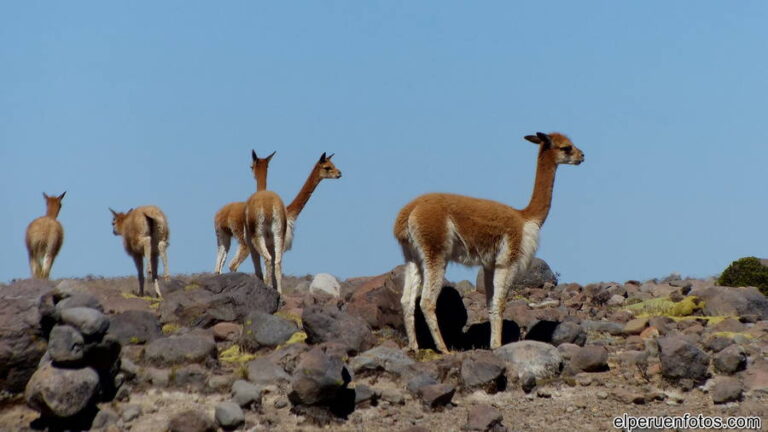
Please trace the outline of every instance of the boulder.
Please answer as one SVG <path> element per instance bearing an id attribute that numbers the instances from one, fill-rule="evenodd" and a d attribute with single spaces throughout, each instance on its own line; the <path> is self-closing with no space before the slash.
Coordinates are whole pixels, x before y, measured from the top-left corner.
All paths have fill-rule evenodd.
<path id="1" fill-rule="evenodd" d="M 61 295 L 66 296 L 56 303 L 56 311 L 59 313 L 65 309 L 76 307 L 85 307 L 97 310 L 100 312 L 104 312 L 102 305 L 96 297 L 86 292 L 74 292 L 69 294 L 63 294 Z"/>
<path id="2" fill-rule="evenodd" d="M 418 389 L 417 393 L 421 400 L 430 408 L 435 409 L 446 405 L 450 403 L 455 392 L 455 387 L 449 384 L 440 383 L 422 386 Z"/>
<path id="3" fill-rule="evenodd" d="M 114 315 L 110 317 L 110 324 L 108 333 L 114 336 L 122 345 L 133 344 L 144 344 L 162 336 L 162 332 L 159 320 L 154 313 L 138 310 L 129 310 Z"/>
<path id="4" fill-rule="evenodd" d="M 250 312 L 259 311 L 270 314 L 278 310 L 279 296 L 275 290 L 267 287 L 255 276 L 242 273 L 228 273 L 219 275 L 206 275 L 195 279 L 182 288 L 166 295 L 159 308 L 161 323 L 175 322 L 188 327 L 209 327 L 219 322 L 243 321 Z"/>
<path id="5" fill-rule="evenodd" d="M 98 338 L 104 335 L 107 331 L 110 325 L 109 319 L 102 313 L 95 309 L 87 307 L 73 307 L 62 310 L 60 313 L 61 322 L 70 325 L 75 328 L 86 338 Z"/>
<path id="6" fill-rule="evenodd" d="M 558 324 L 553 333 L 552 332 L 551 342 L 553 345 L 558 346 L 564 343 L 570 343 L 582 346 L 586 343 L 587 335 L 583 327 L 575 322 L 566 321 Z"/>
<path id="7" fill-rule="evenodd" d="M 260 406 L 261 404 L 263 392 L 263 388 L 244 380 L 236 380 L 232 386 L 232 401 L 236 403 L 241 407 L 248 408 L 255 406 Z"/>
<path id="8" fill-rule="evenodd" d="M 715 370 L 720 373 L 731 374 L 744 370 L 747 364 L 747 357 L 745 351 L 741 346 L 733 344 L 723 349 L 714 355 L 713 362 Z"/>
<path id="9" fill-rule="evenodd" d="M 95 402 L 99 386 L 99 376 L 95 370 L 91 368 L 72 369 L 58 368 L 49 363 L 39 368 L 34 374 L 27 384 L 25 392 L 25 398 L 28 405 L 45 416 L 53 416 L 62 418 L 74 416 L 84 410 Z"/>
<path id="10" fill-rule="evenodd" d="M 247 375 L 248 381 L 258 385 L 273 385 L 290 380 L 290 376 L 280 367 L 268 360 L 267 358 L 262 357 L 253 360 L 248 363 L 247 370 Z"/>
<path id="11" fill-rule="evenodd" d="M 215 408 L 215 418 L 218 424 L 225 430 L 231 430 L 236 428 L 245 422 L 245 416 L 243 411 L 239 405 L 233 402 L 221 402 Z"/>
<path id="12" fill-rule="evenodd" d="M 469 431 L 492 432 L 500 432 L 508 430 L 502 425 L 503 417 L 501 412 L 496 408 L 490 405 L 483 404 L 470 407 L 467 413 L 467 422 L 462 429 Z"/>
<path id="13" fill-rule="evenodd" d="M 404 266 L 399 266 L 388 273 L 369 279 L 356 289 L 349 300 L 346 310 L 349 314 L 361 317 L 375 330 L 387 327 L 398 329 L 403 329 L 404 325 L 402 309 L 400 302 L 402 291 Z"/>
<path id="14" fill-rule="evenodd" d="M 709 356 L 685 338 L 681 336 L 668 336 L 658 339 L 659 353 L 661 364 L 662 374 L 665 378 L 673 380 L 690 379 L 697 381 L 706 378 L 709 361 Z"/>
<path id="15" fill-rule="evenodd" d="M 168 432 L 216 432 L 217 428 L 215 423 L 209 416 L 205 414 L 204 410 L 192 410 L 184 411 L 176 415 L 169 421 Z"/>
<path id="16" fill-rule="evenodd" d="M 540 258 L 534 257 L 525 272 L 519 275 L 515 278 L 514 285 L 522 287 L 534 287 L 538 288 L 543 287 L 547 284 L 551 284 L 553 286 L 557 285 L 558 281 L 556 276 L 546 262 Z M 479 269 L 476 281 L 476 289 L 480 292 L 485 292 L 485 285 L 483 269 Z"/>
<path id="17" fill-rule="evenodd" d="M 741 287 L 743 288 L 713 286 L 715 287 L 697 288 L 691 290 L 690 295 L 699 297 L 705 303 L 703 311 L 704 315 L 713 316 L 751 316 L 755 317 L 759 320 L 764 320 L 768 319 L 768 299 L 757 288 L 751 287 Z"/>
<path id="18" fill-rule="evenodd" d="M 216 360 L 216 346 L 212 338 L 195 335 L 185 335 L 181 336 L 173 336 L 156 339 L 146 346 L 144 354 L 145 359 L 151 364 L 160 367 L 166 367 L 192 363 L 199 363 L 210 364 Z"/>
<path id="19" fill-rule="evenodd" d="M 333 307 L 314 305 L 304 309 L 302 315 L 302 321 L 304 329 L 307 334 L 307 343 L 318 344 L 325 342 L 338 342 L 344 344 L 350 353 L 356 353 L 364 351 L 372 347 L 375 340 L 370 327 L 365 321 L 358 317 L 350 315 Z"/>
<path id="20" fill-rule="evenodd" d="M 505 362 L 488 351 L 476 351 L 468 353 L 462 361 L 460 372 L 462 386 L 466 389 L 480 388 L 489 393 L 495 393 L 499 391 L 503 391 L 506 387 L 506 366 Z"/>
<path id="21" fill-rule="evenodd" d="M 214 325 L 211 329 L 213 333 L 215 340 L 220 341 L 233 341 L 239 339 L 242 333 L 243 327 L 242 325 L 235 323 L 225 322 L 221 322 Z"/>
<path id="22" fill-rule="evenodd" d="M 338 281 L 333 275 L 326 273 L 318 273 L 313 279 L 309 288 L 310 293 L 314 294 L 321 293 L 330 295 L 334 297 L 340 297 L 341 291 L 341 286 Z"/>
<path id="23" fill-rule="evenodd" d="M 331 404 L 352 379 L 340 358 L 333 356 L 328 356 L 321 348 L 316 347 L 303 355 L 291 379 L 291 390 L 289 394 L 290 401 L 295 405 L 312 405 Z"/>
<path id="24" fill-rule="evenodd" d="M 513 372 L 519 377 L 528 372 L 534 375 L 535 379 L 547 379 L 552 378 L 558 375 L 562 369 L 563 363 L 562 357 L 556 347 L 542 342 L 534 341 L 522 341 L 508 344 L 494 350 L 494 354 L 506 362 Z"/>
<path id="25" fill-rule="evenodd" d="M 710 394 L 714 403 L 718 404 L 741 400 L 743 389 L 741 382 L 737 379 L 732 377 L 718 376 L 712 381 L 714 381 L 710 389 Z"/>
<path id="26" fill-rule="evenodd" d="M 273 347 L 280 345 L 286 342 L 293 334 L 299 330 L 297 326 L 294 322 L 272 314 L 257 311 L 249 314 L 245 320 L 241 337 L 241 344 L 245 349 L 255 350 L 262 346 Z"/>
<path id="27" fill-rule="evenodd" d="M 174 370 L 170 377 L 172 386 L 184 389 L 198 391 L 198 392 L 204 390 L 208 381 L 208 373 L 204 367 L 198 364 L 191 364 L 187 365 L 184 365 L 174 369 Z"/>
<path id="28" fill-rule="evenodd" d="M 75 364 L 81 361 L 84 356 L 84 340 L 82 335 L 74 328 L 68 325 L 55 325 L 49 335 L 48 352 L 54 363 L 64 365 L 71 364 Z"/>
<path id="29" fill-rule="evenodd" d="M 40 325 L 42 314 L 41 307 L 46 307 L 40 303 L 43 296 L 51 292 L 53 288 L 49 280 L 28 279 L 15 282 L 0 289 L 0 388 L 12 393 L 22 392 L 46 351 L 47 343 Z"/>
<path id="30" fill-rule="evenodd" d="M 582 347 L 573 354 L 568 364 L 569 369 L 572 373 L 585 372 L 599 372 L 607 370 L 608 366 L 607 362 L 608 358 L 608 352 L 604 347 L 595 345 L 590 345 Z"/>
<path id="31" fill-rule="evenodd" d="M 379 371 L 384 371 L 397 376 L 401 376 L 406 373 L 408 367 L 416 362 L 410 358 L 400 349 L 387 346 L 378 346 L 362 353 L 351 359 L 350 364 L 351 369 L 358 375 Z"/>

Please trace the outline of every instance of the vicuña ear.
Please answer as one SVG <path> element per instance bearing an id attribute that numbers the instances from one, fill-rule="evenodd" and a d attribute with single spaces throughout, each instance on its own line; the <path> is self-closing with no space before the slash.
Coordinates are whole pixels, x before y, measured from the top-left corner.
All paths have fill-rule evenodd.
<path id="1" fill-rule="evenodd" d="M 541 140 L 537 136 L 533 135 L 528 135 L 523 138 L 535 144 L 541 144 Z"/>
<path id="2" fill-rule="evenodd" d="M 110 211 L 115 218 L 118 214 L 116 211 L 111 208 L 109 208 Z"/>
<path id="3" fill-rule="evenodd" d="M 257 156 L 254 150 L 252 150 L 252 160 L 254 163 L 257 159 Z"/>
<path id="4" fill-rule="evenodd" d="M 65 196 L 67 192 L 66 191 L 64 192 L 60 195 L 58 196 L 58 200 L 62 200 L 64 196 Z"/>
<path id="5" fill-rule="evenodd" d="M 276 152 L 277 151 L 273 151 L 270 155 L 265 158 L 268 163 L 275 154 Z"/>
<path id="6" fill-rule="evenodd" d="M 320 163 L 322 163 L 326 161 L 327 159 L 325 151 L 321 156 L 319 160 Z"/>
<path id="7" fill-rule="evenodd" d="M 336 154 L 334 153 L 332 154 L 328 156 L 327 155 L 327 160 L 329 160 Z"/>

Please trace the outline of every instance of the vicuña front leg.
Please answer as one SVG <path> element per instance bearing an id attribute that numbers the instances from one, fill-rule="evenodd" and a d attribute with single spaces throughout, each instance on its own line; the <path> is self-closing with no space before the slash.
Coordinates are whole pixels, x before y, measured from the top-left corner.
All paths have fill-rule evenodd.
<path id="1" fill-rule="evenodd" d="M 239 267 L 242 263 L 247 257 L 249 253 L 248 248 L 245 243 L 244 239 L 239 245 L 235 256 L 231 262 L 230 261 L 229 270 L 232 272 L 236 272 Z M 258 260 L 258 256 L 257 254 L 256 260 Z M 259 265 L 260 268 L 260 262 Z"/>
<path id="2" fill-rule="evenodd" d="M 168 243 L 169 242 L 160 240 L 158 244 L 159 254 L 162 260 L 163 266 L 163 280 L 170 280 L 168 261 L 167 253 Z"/>
<path id="3" fill-rule="evenodd" d="M 266 285 L 274 288 L 272 281 L 273 268 L 272 257 L 267 247 L 265 239 L 263 235 L 256 238 L 256 246 L 258 254 L 264 259 L 264 276 L 263 280 Z"/>
<path id="4" fill-rule="evenodd" d="M 145 279 L 143 265 L 143 260 L 142 255 L 138 254 L 134 254 L 132 257 L 134 261 L 137 271 L 137 275 L 139 286 L 139 296 L 142 297 L 144 296 L 144 285 Z"/>
<path id="5" fill-rule="evenodd" d="M 496 268 L 493 277 L 493 293 L 488 306 L 489 315 L 489 319 L 491 327 L 491 333 L 490 348 L 493 349 L 500 347 L 502 343 L 503 313 L 506 303 L 506 298 L 510 283 L 514 276 L 514 272 L 509 268 Z"/>

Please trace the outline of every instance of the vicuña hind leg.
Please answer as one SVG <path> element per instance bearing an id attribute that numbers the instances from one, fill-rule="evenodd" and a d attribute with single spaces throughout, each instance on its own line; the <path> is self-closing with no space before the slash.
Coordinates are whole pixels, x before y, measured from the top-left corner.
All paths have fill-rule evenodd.
<path id="1" fill-rule="evenodd" d="M 415 314 L 416 300 L 421 290 L 422 279 L 420 270 L 415 262 L 410 261 L 406 263 L 404 278 L 404 286 L 401 301 L 404 317 L 406 332 L 408 339 L 408 349 L 412 351 L 418 350 L 418 345 L 415 328 Z"/>
<path id="2" fill-rule="evenodd" d="M 442 288 L 443 279 L 445 271 L 445 264 L 437 259 L 431 262 L 425 262 L 424 267 L 424 284 L 421 295 L 420 306 L 436 346 L 438 350 L 444 353 L 449 352 L 440 331 L 436 314 L 436 309 L 437 299 Z"/>
<path id="3" fill-rule="evenodd" d="M 53 261 L 53 258 L 50 252 L 46 252 L 46 253 L 43 258 L 42 263 L 41 270 L 42 278 L 45 279 L 49 279 L 51 269 Z"/>
<path id="4" fill-rule="evenodd" d="M 282 266 L 283 244 L 283 240 L 284 240 L 282 235 L 276 235 L 273 240 L 274 246 L 274 256 L 273 269 L 274 273 L 273 278 L 276 290 L 280 294 L 282 294 Z"/>
<path id="5" fill-rule="evenodd" d="M 272 282 L 273 267 L 272 266 L 272 257 L 267 247 L 266 242 L 264 235 L 258 235 L 255 241 L 255 245 L 257 252 L 264 260 L 264 275 L 263 279 L 264 283 L 268 286 L 273 287 Z"/>
<path id="6" fill-rule="evenodd" d="M 500 348 L 502 340 L 503 314 L 506 302 L 506 299 L 510 284 L 514 277 L 514 272 L 511 268 L 505 267 L 495 269 L 493 277 L 493 293 L 488 306 L 489 314 L 489 319 L 491 327 L 491 332 L 490 349 Z"/>
<path id="7" fill-rule="evenodd" d="M 230 247 L 231 241 L 231 236 L 223 232 L 217 230 L 216 234 L 218 247 L 217 248 L 217 254 L 214 273 L 221 274 L 222 269 L 224 265 Z"/>
<path id="8" fill-rule="evenodd" d="M 170 279 L 169 271 L 167 254 L 168 242 L 162 240 L 158 242 L 158 248 L 159 254 L 162 260 L 163 266 L 163 279 L 166 280 Z"/>
<path id="9" fill-rule="evenodd" d="M 137 274 L 139 286 L 139 296 L 142 297 L 144 296 L 144 285 L 145 279 L 143 265 L 143 259 L 140 253 L 132 256 L 137 270 Z"/>
<path id="10" fill-rule="evenodd" d="M 42 273 L 41 266 L 39 261 L 36 257 L 32 256 L 30 256 L 29 261 L 30 270 L 32 279 L 33 278 L 42 278 Z"/>

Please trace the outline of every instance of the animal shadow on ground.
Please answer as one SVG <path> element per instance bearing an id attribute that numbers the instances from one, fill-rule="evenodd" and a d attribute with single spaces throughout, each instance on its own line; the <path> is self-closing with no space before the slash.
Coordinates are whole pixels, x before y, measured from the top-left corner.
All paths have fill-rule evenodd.
<path id="1" fill-rule="evenodd" d="M 437 298 L 436 313 L 439 327 L 446 344 L 451 351 L 463 351 L 475 349 L 490 349 L 490 323 L 486 321 L 470 325 L 465 333 L 464 329 L 468 320 L 468 314 L 460 294 L 454 287 L 445 286 Z M 436 347 L 417 299 L 415 315 L 416 336 L 419 348 L 436 350 Z M 521 334 L 520 327 L 513 321 L 504 319 L 502 327 L 502 344 L 518 341 Z"/>
<path id="2" fill-rule="evenodd" d="M 86 409 L 82 412 L 73 417 L 65 419 L 42 416 L 31 422 L 30 427 L 33 430 L 41 430 L 51 432 L 63 432 L 86 431 L 90 430 L 94 419 L 99 409 L 93 406 Z"/>

